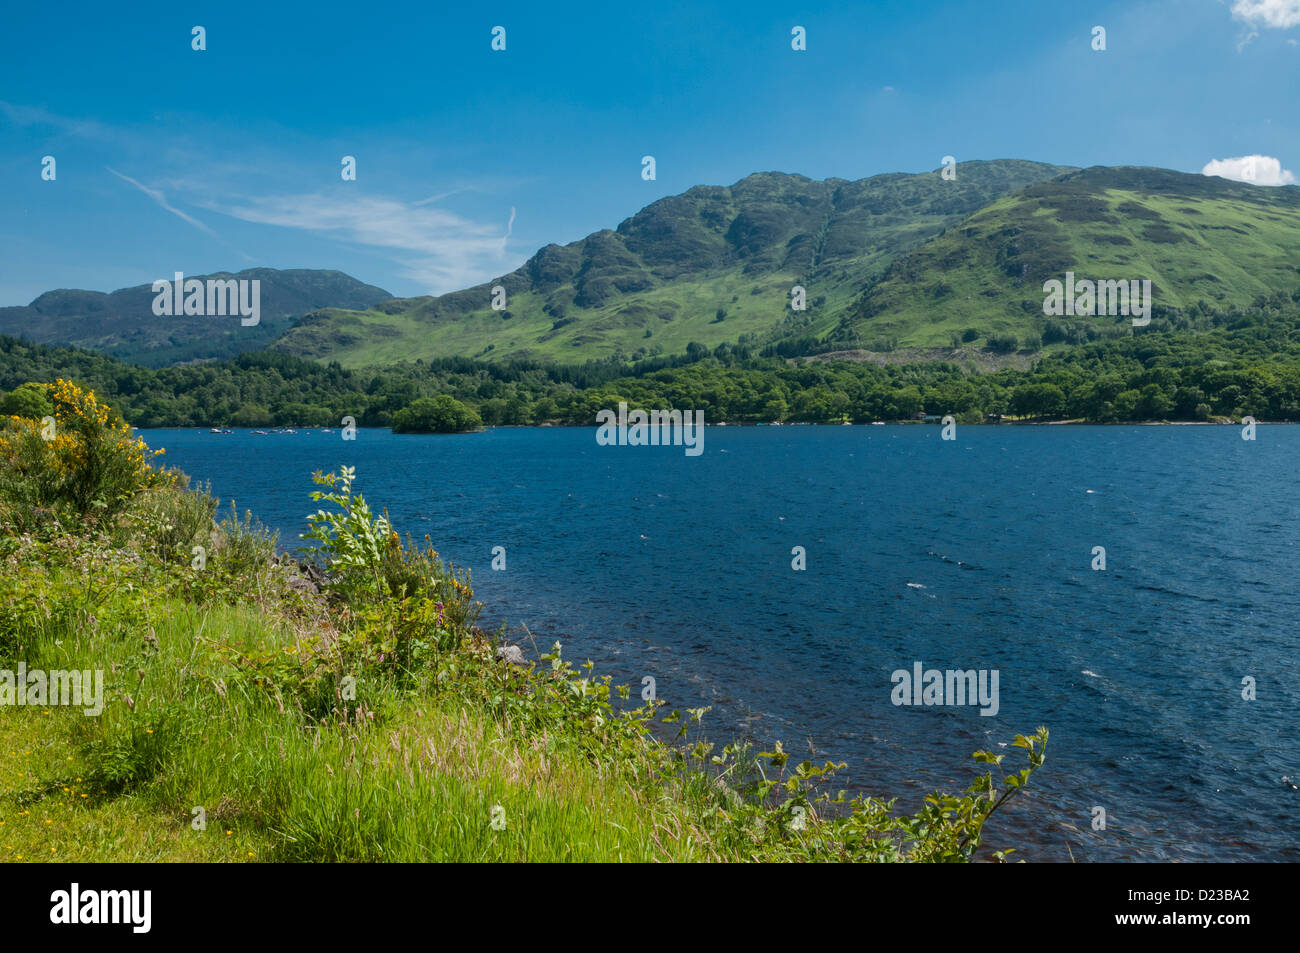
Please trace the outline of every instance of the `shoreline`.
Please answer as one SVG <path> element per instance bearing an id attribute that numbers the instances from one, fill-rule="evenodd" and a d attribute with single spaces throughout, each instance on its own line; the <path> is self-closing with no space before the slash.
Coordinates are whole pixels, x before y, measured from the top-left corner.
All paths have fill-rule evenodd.
<path id="1" fill-rule="evenodd" d="M 1155 420 L 1105 421 L 1067 420 L 1022 420 L 957 424 L 964 428 L 1039 427 L 1244 427 L 1243 422 L 1227 420 L 1203 421 Z M 357 430 L 387 431 L 396 436 L 461 436 L 486 433 L 497 430 L 586 429 L 595 425 L 549 422 L 538 424 L 495 424 L 475 430 L 445 432 L 429 431 L 394 431 L 389 425 L 357 426 Z M 732 427 L 740 429 L 778 427 L 823 427 L 828 428 L 882 426 L 896 427 L 943 426 L 939 421 L 919 421 L 884 421 L 861 423 L 784 422 L 776 423 L 724 421 L 716 423 L 704 422 L 706 427 Z M 171 427 L 132 427 L 136 432 L 210 432 L 214 425 L 203 424 Z M 1300 426 L 1300 421 L 1255 419 L 1255 426 Z M 210 435 L 217 436 L 238 433 L 253 433 L 262 427 L 221 427 L 224 432 Z M 292 429 L 300 433 L 320 432 L 337 428 L 291 425 Z M 294 436 L 298 434 L 280 434 L 272 432 L 261 435 L 270 436 Z"/>

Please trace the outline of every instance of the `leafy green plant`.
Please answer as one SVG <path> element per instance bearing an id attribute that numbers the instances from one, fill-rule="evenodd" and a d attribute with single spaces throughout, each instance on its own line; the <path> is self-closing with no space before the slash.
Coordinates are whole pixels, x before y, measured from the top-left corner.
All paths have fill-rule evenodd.
<path id="1" fill-rule="evenodd" d="M 339 507 L 340 512 L 328 512 L 322 508 L 307 517 L 311 529 L 301 537 L 317 541 L 329 569 L 336 577 L 335 586 L 347 599 L 378 599 L 387 593 L 381 567 L 385 551 L 397 537 L 387 516 L 375 517 L 362 495 L 351 493 L 356 468 L 343 466 L 337 474 L 317 471 L 312 478 L 317 485 L 330 489 L 310 493 L 312 501 L 327 501 Z"/>

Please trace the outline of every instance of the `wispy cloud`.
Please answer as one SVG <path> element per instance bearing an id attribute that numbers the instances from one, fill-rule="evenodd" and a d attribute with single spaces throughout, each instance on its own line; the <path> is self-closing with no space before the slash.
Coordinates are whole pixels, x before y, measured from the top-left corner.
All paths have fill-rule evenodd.
<path id="1" fill-rule="evenodd" d="M 1300 0 L 1234 0 L 1231 9 L 1232 16 L 1253 28 L 1286 29 L 1300 25 Z"/>
<path id="2" fill-rule="evenodd" d="M 1241 157 L 1211 160 L 1203 167 L 1202 174 L 1263 186 L 1276 186 L 1296 184 L 1296 176 L 1290 171 L 1283 168 L 1280 159 L 1262 155 L 1252 155 Z"/>
<path id="3" fill-rule="evenodd" d="M 276 144 L 235 158 L 213 159 L 210 150 L 195 141 L 191 128 L 179 135 L 166 135 L 153 124 L 121 129 L 107 124 L 54 114 L 42 107 L 17 105 L 0 100 L 0 129 L 6 121 L 16 126 L 38 127 L 112 146 L 102 160 L 108 171 L 152 200 L 157 206 L 228 247 L 233 247 L 206 223 L 184 209 L 229 216 L 244 222 L 289 228 L 343 242 L 387 250 L 396 272 L 434 294 L 453 291 L 496 277 L 522 263 L 509 259 L 509 245 L 517 212 L 512 206 L 504 230 L 495 214 L 491 222 L 436 207 L 446 199 L 466 193 L 490 194 L 522 185 L 527 179 L 488 179 L 447 183 L 447 189 L 414 201 L 367 193 L 356 186 L 340 191 L 297 194 L 295 184 L 314 170 L 285 156 L 301 143 L 277 129 L 263 139 Z M 247 184 L 253 176 L 262 181 L 262 195 L 249 196 Z M 136 176 L 124 174 L 113 167 L 126 162 Z M 239 249 L 233 249 L 247 261 L 254 260 Z M 267 177 L 268 170 L 278 170 L 278 175 Z"/>
<path id="4" fill-rule="evenodd" d="M 424 199 L 411 203 L 413 207 L 418 207 L 435 203 L 454 195 L 474 190 L 468 186 L 458 187 L 458 188 L 439 193 Z"/>
<path id="5" fill-rule="evenodd" d="M 349 190 L 350 194 L 340 192 L 266 196 L 203 204 L 212 210 L 248 222 L 298 229 L 350 242 L 397 251 L 396 263 L 404 269 L 403 276 L 422 283 L 435 295 L 459 289 L 499 274 L 514 220 L 514 209 L 504 235 L 499 226 L 475 222 L 454 213 L 427 205 L 432 200 L 410 203 Z"/>
<path id="6" fill-rule="evenodd" d="M 246 253 L 232 245 L 220 236 L 207 225 L 169 203 L 163 191 L 159 189 L 149 187 L 131 177 L 118 172 L 110 167 L 106 167 L 109 172 L 138 189 L 154 201 L 158 206 L 215 239 L 223 245 L 231 249 L 241 256 L 246 262 L 254 262 L 253 258 Z"/>
<path id="7" fill-rule="evenodd" d="M 20 126 L 45 126 L 60 132 L 92 140 L 106 140 L 119 138 L 119 134 L 109 126 L 93 120 L 85 120 L 59 116 L 43 108 L 17 105 L 4 101 L 0 101 L 0 111 L 10 123 Z"/>
<path id="8" fill-rule="evenodd" d="M 106 167 L 109 172 L 140 190 L 162 208 L 209 235 L 215 238 L 219 237 L 210 227 L 168 203 L 164 193 L 160 190 L 151 188 L 130 177 L 118 172 L 110 167 Z"/>

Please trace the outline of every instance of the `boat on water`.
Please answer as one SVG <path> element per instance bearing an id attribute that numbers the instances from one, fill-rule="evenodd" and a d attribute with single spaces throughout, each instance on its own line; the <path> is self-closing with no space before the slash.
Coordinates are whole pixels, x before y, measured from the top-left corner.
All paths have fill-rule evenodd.
<path id="1" fill-rule="evenodd" d="M 255 430 L 252 432 L 256 435 L 267 435 L 267 432 L 263 430 Z"/>

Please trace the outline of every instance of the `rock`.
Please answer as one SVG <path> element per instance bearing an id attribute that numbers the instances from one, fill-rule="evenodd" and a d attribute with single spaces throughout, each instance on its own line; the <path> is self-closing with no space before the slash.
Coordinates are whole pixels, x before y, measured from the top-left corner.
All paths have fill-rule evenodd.
<path id="1" fill-rule="evenodd" d="M 524 656 L 521 649 L 517 646 L 513 645 L 503 645 L 498 647 L 496 654 L 497 658 L 510 664 L 522 666 L 526 664 Z"/>
<path id="2" fill-rule="evenodd" d="M 289 579 L 288 584 L 289 589 L 311 595 L 319 595 L 319 589 L 313 581 L 307 578 L 300 576 L 296 576 Z"/>
<path id="3" fill-rule="evenodd" d="M 319 567 L 316 564 L 308 562 L 299 562 L 297 564 L 300 575 L 311 581 L 319 589 L 323 588 L 330 581 L 328 575 Z"/>

